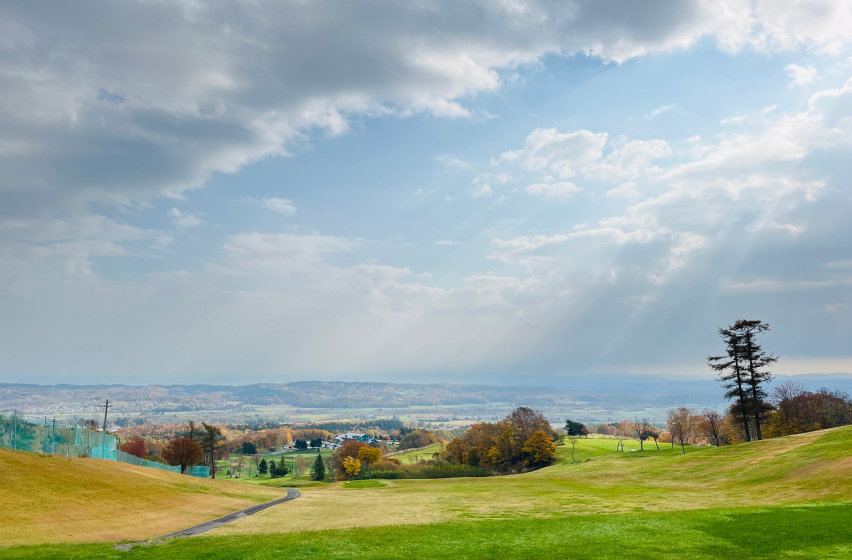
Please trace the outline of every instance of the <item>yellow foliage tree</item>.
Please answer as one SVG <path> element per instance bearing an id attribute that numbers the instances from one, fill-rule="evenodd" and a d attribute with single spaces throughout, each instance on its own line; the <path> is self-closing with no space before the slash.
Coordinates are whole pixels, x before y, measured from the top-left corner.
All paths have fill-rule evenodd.
<path id="1" fill-rule="evenodd" d="M 345 457 L 342 463 L 343 469 L 344 479 L 350 479 L 356 477 L 360 472 L 361 467 L 361 463 L 358 459 L 354 459 L 351 457 Z"/>
<path id="2" fill-rule="evenodd" d="M 523 447 L 523 451 L 528 455 L 527 464 L 531 466 L 542 466 L 552 463 L 556 453 L 556 445 L 547 435 L 544 431 L 536 431 L 529 440 L 526 441 Z"/>
<path id="3" fill-rule="evenodd" d="M 359 449 L 357 459 L 363 464 L 371 465 L 375 463 L 380 461 L 382 456 L 380 448 L 366 446 Z"/>

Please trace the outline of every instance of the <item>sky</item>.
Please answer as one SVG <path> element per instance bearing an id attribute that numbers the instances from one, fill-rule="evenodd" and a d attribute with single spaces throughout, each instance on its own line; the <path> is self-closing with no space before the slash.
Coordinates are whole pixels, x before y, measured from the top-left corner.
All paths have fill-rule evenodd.
<path id="1" fill-rule="evenodd" d="M 742 318 L 767 321 L 764 348 L 779 355 L 778 374 L 852 372 L 852 187 L 852 4 L 842 0 L 471 1 L 351 2 L 199 0 L 33 1 L 0 3 L 0 371 L 33 383 L 241 383 L 318 379 L 561 385 L 606 374 L 710 376 L 704 357 L 722 349 L 716 330 Z"/>

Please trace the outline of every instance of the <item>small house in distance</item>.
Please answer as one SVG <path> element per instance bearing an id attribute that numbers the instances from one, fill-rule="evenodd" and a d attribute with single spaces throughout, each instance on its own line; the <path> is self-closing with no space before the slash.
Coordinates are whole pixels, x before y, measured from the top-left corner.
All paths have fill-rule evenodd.
<path id="1" fill-rule="evenodd" d="M 348 432 L 343 434 L 339 435 L 334 438 L 334 442 L 337 447 L 341 446 L 347 441 L 354 441 L 363 442 L 368 444 L 372 444 L 373 440 L 368 434 L 352 432 Z"/>

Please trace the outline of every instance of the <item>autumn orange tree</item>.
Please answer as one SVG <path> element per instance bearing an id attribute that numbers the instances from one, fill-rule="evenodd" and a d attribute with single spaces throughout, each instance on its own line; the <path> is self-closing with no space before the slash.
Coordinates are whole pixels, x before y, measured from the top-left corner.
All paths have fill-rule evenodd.
<path id="1" fill-rule="evenodd" d="M 120 446 L 120 451 L 121 451 L 144 460 L 148 455 L 148 451 L 146 443 L 141 437 L 134 437 Z"/>
<path id="2" fill-rule="evenodd" d="M 198 464 L 203 459 L 203 452 L 199 444 L 193 440 L 188 438 L 178 438 L 167 443 L 162 450 L 162 456 L 168 465 L 181 466 L 181 473 L 185 473 L 187 467 Z"/>

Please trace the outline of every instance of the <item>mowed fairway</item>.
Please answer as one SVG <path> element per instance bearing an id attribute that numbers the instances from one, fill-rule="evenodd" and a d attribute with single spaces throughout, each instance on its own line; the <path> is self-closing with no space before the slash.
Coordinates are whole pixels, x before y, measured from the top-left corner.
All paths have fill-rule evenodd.
<path id="1" fill-rule="evenodd" d="M 350 488 L 339 482 L 323 488 L 305 488 L 299 500 L 218 529 L 211 534 L 224 535 L 258 534 L 355 527 L 429 523 L 478 519 L 510 519 L 652 511 L 658 512 L 826 501 L 852 500 L 852 426 L 836 429 L 719 448 L 688 448 L 685 456 L 679 448 L 664 447 L 659 451 L 646 444 L 644 452 L 614 453 L 615 440 L 591 439 L 578 442 L 575 457 L 582 462 L 570 463 L 570 446 L 559 448 L 559 464 L 523 475 L 481 478 L 385 481 L 386 487 Z M 638 447 L 638 442 L 627 442 L 627 448 Z"/>
<path id="2" fill-rule="evenodd" d="M 282 497 L 286 491 L 191 477 L 161 470 L 102 460 L 42 456 L 28 453 L 0 449 L 0 545 L 86 541 L 109 541 L 150 538 L 193 526 L 252 505 Z"/>

